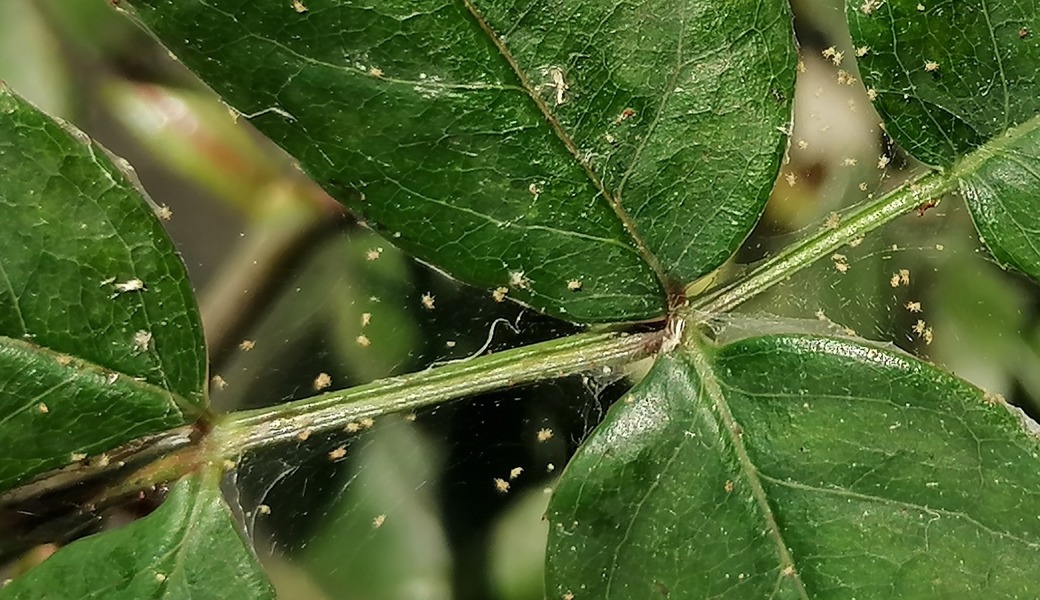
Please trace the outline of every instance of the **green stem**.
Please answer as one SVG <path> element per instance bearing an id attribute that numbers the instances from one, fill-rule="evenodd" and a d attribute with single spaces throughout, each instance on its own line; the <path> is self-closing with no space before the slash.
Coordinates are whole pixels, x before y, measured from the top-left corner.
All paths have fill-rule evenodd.
<path id="1" fill-rule="evenodd" d="M 895 190 L 844 219 L 837 227 L 820 231 L 802 242 L 795 244 L 758 266 L 751 274 L 724 288 L 693 300 L 685 311 L 688 318 L 697 321 L 727 312 L 795 274 L 844 245 L 872 231 L 931 200 L 938 199 L 956 187 L 959 178 L 949 174 L 933 172 Z"/>
<path id="2" fill-rule="evenodd" d="M 659 349 L 664 332 L 634 333 L 586 333 L 493 354 L 412 374 L 376 381 L 368 384 L 257 410 L 228 414 L 224 421 L 216 424 L 208 440 L 211 450 L 209 458 L 234 458 L 249 450 L 291 441 L 304 432 L 317 433 L 343 428 L 351 423 L 392 413 L 410 411 L 442 403 L 448 400 L 579 372 L 605 368 L 647 357 Z"/>

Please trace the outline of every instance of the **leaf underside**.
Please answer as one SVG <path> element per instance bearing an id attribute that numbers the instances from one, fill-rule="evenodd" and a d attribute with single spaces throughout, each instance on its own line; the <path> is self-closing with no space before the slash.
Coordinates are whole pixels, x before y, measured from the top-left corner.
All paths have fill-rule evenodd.
<path id="1" fill-rule="evenodd" d="M 892 136 L 918 158 L 936 166 L 953 169 L 982 238 L 998 260 L 1040 280 L 1040 178 L 1040 82 L 1036 68 L 1040 60 L 1040 2 L 1029 0 L 997 2 L 990 0 L 926 3 L 909 0 L 872 1 L 850 0 L 846 3 L 854 45 L 868 50 L 859 60 L 864 83 L 876 92 L 876 104 Z M 960 162 L 961 157 L 989 142 L 982 154 Z"/>
<path id="2" fill-rule="evenodd" d="M 81 600 L 91 598 L 110 600 L 191 599 L 218 598 L 233 600 L 274 600 L 275 594 L 262 572 L 252 551 L 243 540 L 215 481 L 204 481 L 205 476 L 195 475 L 178 482 L 160 507 L 153 513 L 120 529 L 82 539 L 63 548 L 39 566 L 0 589 L 0 600 L 16 600 L 46 598 L 50 600 Z"/>
<path id="3" fill-rule="evenodd" d="M 115 165 L 80 133 L 56 123 L 0 85 L 0 195 L 0 235 L 4 248 L 0 255 L 0 382 L 0 489 L 141 437 L 194 421 L 205 408 L 206 359 L 200 322 L 187 274 L 157 218 Z"/>
<path id="4" fill-rule="evenodd" d="M 660 357 L 647 378 L 616 405 L 566 469 L 549 509 L 548 597 L 625 598 L 647 597 L 778 598 L 1033 598 L 1040 594 L 1035 574 L 1040 567 L 1040 520 L 1036 519 L 1040 482 L 1035 466 L 1040 446 L 1018 416 L 999 401 L 987 401 L 979 390 L 921 362 L 892 351 L 826 338 L 780 336 L 747 339 L 716 350 L 682 350 Z"/>
<path id="5" fill-rule="evenodd" d="M 508 297 L 576 322 L 633 321 L 663 316 L 667 294 L 718 267 L 741 244 L 761 212 L 776 173 L 793 95 L 794 55 L 787 3 L 779 0 L 718 2 L 661 0 L 608 6 L 589 1 L 408 0 L 289 3 L 282 0 L 167 1 L 134 1 L 134 15 L 233 107 L 253 116 L 252 123 L 295 156 L 314 179 L 402 248 L 464 281 L 489 288 L 508 288 Z"/>

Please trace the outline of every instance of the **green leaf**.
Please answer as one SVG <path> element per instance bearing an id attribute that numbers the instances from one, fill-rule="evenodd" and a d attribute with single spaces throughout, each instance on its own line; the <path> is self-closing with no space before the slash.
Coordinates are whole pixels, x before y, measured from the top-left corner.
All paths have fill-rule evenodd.
<path id="1" fill-rule="evenodd" d="M 1040 179 L 1040 81 L 1036 72 L 1040 51 L 1040 2 L 1029 0 L 998 2 L 967 0 L 953 4 L 919 3 L 915 0 L 848 0 L 847 7 L 854 45 L 868 50 L 859 60 L 865 84 L 876 92 L 876 104 L 890 134 L 914 156 L 939 167 L 953 167 L 983 240 L 999 260 L 1040 280 L 1040 212 L 1035 210 Z M 991 141 L 981 155 L 957 162 L 966 154 Z"/>
<path id="2" fill-rule="evenodd" d="M 103 154 L 80 134 L 56 123 L 0 86 L 0 172 L 7 174 L 0 182 L 0 235 L 5 249 L 0 255 L 0 379 L 7 382 L 0 390 L 0 489 L 92 454 L 102 452 L 139 437 L 189 423 L 204 410 L 205 353 L 200 322 L 185 270 L 160 224 L 135 189 Z"/>
<path id="3" fill-rule="evenodd" d="M 804 336 L 774 336 L 746 339 L 712 351 L 693 348 L 660 357 L 647 378 L 615 406 L 568 467 L 551 502 L 547 597 L 599 598 L 698 597 L 727 598 L 1032 598 L 1040 595 L 1040 525 L 1035 508 L 1040 498 L 1036 425 L 966 383 L 904 354 L 841 340 Z"/>
<path id="4" fill-rule="evenodd" d="M 252 123 L 299 159 L 310 175 L 403 249 L 465 281 L 490 288 L 508 287 L 508 296 L 569 320 L 589 322 L 648 319 L 664 315 L 668 293 L 718 267 L 739 245 L 758 218 L 776 174 L 789 117 L 794 75 L 790 22 L 786 1 L 648 1 L 614 6 L 583 0 L 552 2 L 490 0 L 262 1 L 140 0 L 135 15 L 230 104 L 253 117 Z"/>
<path id="5" fill-rule="evenodd" d="M 79 540 L 60 550 L 42 564 L 0 589 L 0 599 L 8 600 L 45 598 L 49 600 L 99 598 L 119 600 L 218 598 L 233 600 L 274 600 L 275 594 L 262 572 L 254 554 L 241 537 L 228 507 L 222 499 L 216 477 L 196 475 L 177 483 L 163 504 L 150 515 L 119 529 Z"/>

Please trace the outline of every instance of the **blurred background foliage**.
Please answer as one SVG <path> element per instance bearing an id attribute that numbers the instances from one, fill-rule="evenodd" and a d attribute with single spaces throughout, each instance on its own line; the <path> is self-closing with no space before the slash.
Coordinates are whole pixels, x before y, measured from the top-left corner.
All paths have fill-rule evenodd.
<path id="1" fill-rule="evenodd" d="M 226 106 L 104 0 L 1 0 L 0 5 L 0 79 L 53 115 L 69 120 L 133 165 L 144 189 L 168 218 L 163 223 L 182 254 L 197 291 L 210 351 L 213 402 L 221 411 L 256 407 L 309 396 L 326 385 L 342 388 L 448 361 L 558 337 L 580 329 L 458 283 L 404 255 L 372 232 L 304 177 L 290 158 L 253 131 L 246 116 Z M 596 373 L 455 402 L 418 414 L 353 424 L 338 436 L 301 437 L 298 444 L 244 457 L 226 489 L 282 597 L 307 599 L 470 599 L 533 600 L 542 597 L 542 562 L 546 532 L 542 516 L 554 478 L 609 405 L 641 371 L 637 364 L 628 373 Z M 1037 287 L 997 267 L 978 242 L 966 209 L 954 198 L 878 232 L 720 320 L 719 327 L 730 335 L 794 330 L 831 331 L 890 343 L 943 366 L 1040 417 L 1040 326 Z M 690 287 L 694 292 L 727 280 L 795 239 L 836 222 L 850 207 L 897 185 L 921 168 L 888 142 L 854 69 L 841 72 L 828 58 L 829 48 L 853 55 L 840 2 L 794 1 L 801 57 L 790 148 L 764 218 L 738 255 L 717 272 Z M 84 534 L 117 524 L 136 513 L 116 510 L 99 516 Z M 47 556 L 43 547 L 5 569 L 9 576 Z"/>

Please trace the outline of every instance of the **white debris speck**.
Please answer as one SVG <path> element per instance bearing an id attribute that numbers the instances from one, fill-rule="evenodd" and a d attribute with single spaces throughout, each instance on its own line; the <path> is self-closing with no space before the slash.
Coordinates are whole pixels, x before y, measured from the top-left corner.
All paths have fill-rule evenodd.
<path id="1" fill-rule="evenodd" d="M 153 339 L 152 333 L 144 330 L 140 330 L 134 333 L 132 340 L 133 345 L 136 353 L 142 353 L 146 352 L 151 348 Z"/>
<path id="2" fill-rule="evenodd" d="M 114 298 L 121 294 L 142 291 L 146 290 L 146 287 L 144 283 L 141 279 L 134 278 L 123 282 L 112 283 L 115 292 L 112 297 Z"/>
<path id="3" fill-rule="evenodd" d="M 530 281 L 524 271 L 513 271 L 509 273 L 509 282 L 510 286 L 517 287 L 523 289 L 529 289 L 530 285 Z"/>
<path id="4" fill-rule="evenodd" d="M 553 67 L 549 69 L 549 74 L 552 80 L 552 85 L 555 92 L 555 106 L 563 105 L 566 101 L 566 94 L 569 89 L 569 87 L 565 80 L 563 71 L 557 67 Z"/>

